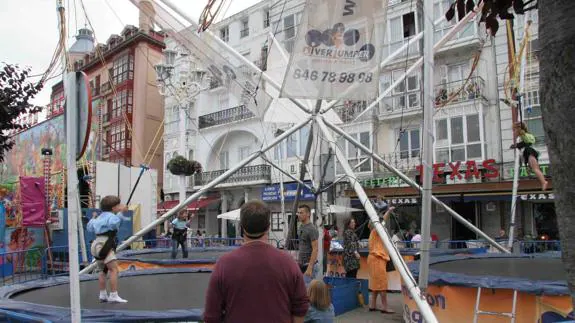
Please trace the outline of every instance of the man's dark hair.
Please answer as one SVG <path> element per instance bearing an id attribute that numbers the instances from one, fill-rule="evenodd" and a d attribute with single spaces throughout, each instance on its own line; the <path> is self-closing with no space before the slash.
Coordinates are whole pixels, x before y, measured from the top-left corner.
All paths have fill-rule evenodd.
<path id="1" fill-rule="evenodd" d="M 311 215 L 311 210 L 309 206 L 307 205 L 300 205 L 299 204 L 298 209 L 304 209 L 308 212 L 307 213 Z"/>
<path id="2" fill-rule="evenodd" d="M 240 224 L 244 231 L 244 233 L 248 238 L 257 239 L 263 236 L 268 230 L 270 226 L 270 222 L 271 212 L 268 206 L 264 203 L 258 200 L 254 200 L 246 203 L 240 208 Z"/>
<path id="3" fill-rule="evenodd" d="M 105 196 L 100 202 L 100 209 L 105 212 L 111 212 L 114 206 L 115 206 L 121 203 L 121 201 L 119 197 L 111 195 L 107 196 Z"/>

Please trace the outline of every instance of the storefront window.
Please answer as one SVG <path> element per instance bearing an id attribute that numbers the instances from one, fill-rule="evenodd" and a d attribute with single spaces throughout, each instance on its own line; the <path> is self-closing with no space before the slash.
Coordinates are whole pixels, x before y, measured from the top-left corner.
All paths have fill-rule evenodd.
<path id="1" fill-rule="evenodd" d="M 555 212 L 555 207 L 553 203 L 535 203 L 533 206 L 533 211 L 535 228 L 538 240 L 539 239 L 545 238 L 545 240 L 559 240 L 559 236 L 556 213 Z"/>

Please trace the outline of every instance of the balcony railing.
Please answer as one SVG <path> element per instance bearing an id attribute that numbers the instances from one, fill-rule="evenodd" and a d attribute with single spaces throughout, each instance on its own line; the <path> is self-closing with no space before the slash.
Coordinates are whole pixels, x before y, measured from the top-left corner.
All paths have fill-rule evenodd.
<path id="1" fill-rule="evenodd" d="M 235 107 L 204 115 L 199 117 L 199 129 L 203 129 L 219 125 L 227 124 L 233 122 L 249 119 L 255 117 L 254 113 L 250 110 L 244 105 L 240 105 Z"/>
<path id="2" fill-rule="evenodd" d="M 237 184 L 260 181 L 265 182 L 271 182 L 271 165 L 256 165 L 254 166 L 248 166 L 240 168 L 237 172 L 222 183 L 220 184 Z M 195 186 L 199 186 L 204 185 L 212 181 L 216 178 L 223 174 L 227 169 L 222 170 L 212 171 L 195 174 Z"/>
<path id="3" fill-rule="evenodd" d="M 368 101 L 346 101 L 343 105 L 335 106 L 335 110 L 341 119 L 345 123 L 352 122 L 356 117 L 366 109 L 368 105 Z"/>
<path id="4" fill-rule="evenodd" d="M 457 43 L 472 39 L 478 35 L 478 25 L 474 18 L 460 31 L 448 42 L 444 48 L 450 48 Z M 434 37 L 434 42 L 437 43 L 453 26 L 454 22 L 443 22 L 440 26 L 435 28 Z"/>
<path id="5" fill-rule="evenodd" d="M 435 105 L 438 107 L 443 106 L 448 104 L 452 104 L 480 99 L 485 99 L 484 93 L 485 81 L 480 77 L 476 76 L 470 78 L 469 81 L 465 82 L 467 80 L 461 80 L 442 84 L 435 86 Z"/>
<path id="6" fill-rule="evenodd" d="M 420 41 L 415 41 L 405 50 L 398 56 L 397 56 L 396 60 L 405 59 L 405 55 L 409 55 L 407 56 L 410 57 L 417 55 L 421 55 Z M 385 57 L 386 57 L 393 53 L 398 49 L 410 40 L 407 38 L 402 39 L 402 40 L 390 43 L 386 43 L 383 48 L 383 52 Z"/>
<path id="7" fill-rule="evenodd" d="M 421 109 L 421 90 L 414 90 L 397 94 L 384 98 L 380 103 L 379 110 L 379 114 L 383 115 L 402 112 L 407 112 L 419 110 Z"/>

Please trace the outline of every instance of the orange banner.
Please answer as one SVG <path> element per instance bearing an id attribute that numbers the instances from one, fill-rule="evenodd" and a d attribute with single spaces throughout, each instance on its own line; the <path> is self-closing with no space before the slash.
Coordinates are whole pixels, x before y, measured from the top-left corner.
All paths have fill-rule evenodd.
<path id="1" fill-rule="evenodd" d="M 472 287 L 444 286 L 429 285 L 428 290 L 427 301 L 433 310 L 439 322 L 448 323 L 473 322 L 477 295 L 477 289 Z M 543 323 L 559 322 L 559 318 L 567 318 L 567 313 L 572 312 L 570 296 L 539 296 L 519 292 L 517 298 L 516 311 L 516 323 L 530 323 L 534 322 Z M 513 291 L 508 289 L 482 289 L 479 307 L 481 311 L 512 313 Z M 406 290 L 405 286 L 401 286 L 404 302 L 404 321 L 408 323 L 423 323 L 423 318 L 415 303 Z M 510 318 L 493 316 L 480 316 L 482 322 L 499 323 L 508 323 Z M 556 312 L 549 307 L 543 310 L 544 303 L 562 310 L 562 313 Z"/>

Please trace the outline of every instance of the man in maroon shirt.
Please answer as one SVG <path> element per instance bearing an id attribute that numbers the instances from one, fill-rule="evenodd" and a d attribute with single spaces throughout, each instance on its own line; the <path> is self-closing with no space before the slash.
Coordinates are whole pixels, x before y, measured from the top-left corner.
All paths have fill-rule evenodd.
<path id="1" fill-rule="evenodd" d="M 261 201 L 250 201 L 242 206 L 240 213 L 240 223 L 244 233 L 244 244 L 239 248 L 219 258 L 211 276 L 206 297 L 204 319 L 206 323 L 226 322 L 237 323 L 271 323 L 302 323 L 309 306 L 309 301 L 302 273 L 295 261 L 287 254 L 268 244 L 268 234 L 271 213 L 269 208 Z"/>

